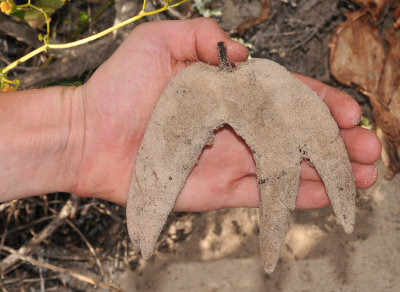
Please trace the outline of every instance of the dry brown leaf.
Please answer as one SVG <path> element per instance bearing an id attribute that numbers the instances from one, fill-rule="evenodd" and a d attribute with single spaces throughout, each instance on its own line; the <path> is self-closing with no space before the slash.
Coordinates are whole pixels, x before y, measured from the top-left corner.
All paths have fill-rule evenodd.
<path id="1" fill-rule="evenodd" d="M 388 44 L 388 49 L 386 62 L 380 83 L 378 95 L 374 98 L 370 98 L 373 109 L 374 118 L 377 125 L 380 129 L 378 133 L 383 143 L 383 159 L 387 167 L 386 178 L 392 178 L 395 173 L 400 171 L 400 66 L 400 31 L 395 31 L 391 28 L 388 28 L 385 32 L 385 40 Z"/>
<path id="2" fill-rule="evenodd" d="M 400 53 L 400 32 L 388 27 L 385 33 L 386 52 L 377 27 L 370 22 L 368 16 L 359 11 L 348 15 L 348 21 L 337 28 L 331 40 L 330 68 L 333 76 L 340 82 L 346 85 L 354 87 L 369 97 L 372 107 L 378 135 L 383 143 L 383 150 L 382 157 L 387 169 L 386 178 L 391 179 L 395 173 L 400 172 Z"/>
<path id="3" fill-rule="evenodd" d="M 370 13 L 374 22 L 379 22 L 383 17 L 385 13 L 388 6 L 389 0 L 353 0 L 354 4 L 355 3 Z"/>
<path id="4" fill-rule="evenodd" d="M 400 1 L 396 1 L 398 2 L 393 4 L 394 9 L 395 9 L 393 14 L 394 20 L 393 27 L 396 29 L 400 28 Z"/>
<path id="5" fill-rule="evenodd" d="M 393 105 L 393 102 L 400 103 L 400 97 L 396 95 L 400 88 L 400 66 L 399 68 L 400 60 L 400 32 L 397 32 L 390 28 L 385 30 L 385 41 L 389 44 L 388 54 L 382 78 L 380 85 L 379 92 L 382 97 L 383 102 L 389 105 Z M 400 113 L 398 115 L 400 118 Z M 397 102 L 396 99 L 399 99 Z"/>
<path id="6" fill-rule="evenodd" d="M 384 47 L 381 39 L 377 27 L 370 23 L 368 15 L 359 11 L 347 15 L 348 21 L 338 26 L 332 37 L 330 44 L 331 51 L 330 54 L 330 64 L 331 74 L 340 82 L 346 85 L 358 88 L 368 95 L 378 91 L 380 77 L 382 72 L 385 58 Z"/>

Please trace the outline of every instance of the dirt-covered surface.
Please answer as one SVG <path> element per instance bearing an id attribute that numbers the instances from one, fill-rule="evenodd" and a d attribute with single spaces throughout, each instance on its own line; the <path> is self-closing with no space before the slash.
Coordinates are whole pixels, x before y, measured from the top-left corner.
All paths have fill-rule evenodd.
<path id="1" fill-rule="evenodd" d="M 400 198 L 398 191 L 400 184 L 400 177 L 396 176 L 392 182 L 380 178 L 376 186 L 369 190 L 360 192 L 357 201 L 357 210 L 355 230 L 352 235 L 346 235 L 338 224 L 330 207 L 319 210 L 303 211 L 295 211 L 292 217 L 292 222 L 279 263 L 274 273 L 268 275 L 264 273 L 259 254 L 257 215 L 257 209 L 240 209 L 209 212 L 195 215 L 189 214 L 176 217 L 168 230 L 170 234 L 180 234 L 181 230 L 190 231 L 190 235 L 175 244 L 172 251 L 160 250 L 150 262 L 139 259 L 136 270 L 127 270 L 117 275 L 118 283 L 127 291 L 399 291 L 400 287 L 399 271 L 400 253 L 400 216 L 399 212 Z M 379 172 L 384 171 L 382 163 L 379 163 Z"/>
<path id="2" fill-rule="evenodd" d="M 375 187 L 358 193 L 355 232 L 347 236 L 337 222 L 330 206 L 319 210 L 295 211 L 280 260 L 274 274 L 264 274 L 260 258 L 258 238 L 258 217 L 256 209 L 237 209 L 198 213 L 176 213 L 171 216 L 160 238 L 155 255 L 147 262 L 131 249 L 126 229 L 125 208 L 94 200 L 72 200 L 71 218 L 65 220 L 28 255 L 40 263 L 32 264 L 16 260 L 0 278 L 0 288 L 4 291 L 40 291 L 41 287 L 46 291 L 99 291 L 104 288 L 93 286 L 64 273 L 56 272 L 40 264 L 46 263 L 72 271 L 93 279 L 117 284 L 125 291 L 400 291 L 400 193 L 400 175 L 387 182 L 381 175 Z M 368 100 L 353 89 L 341 87 L 329 74 L 329 42 L 334 29 L 345 20 L 344 13 L 358 9 L 352 2 L 344 0 L 319 1 L 315 0 L 273 0 L 268 20 L 248 30 L 243 36 L 244 41 L 253 45 L 251 52 L 253 57 L 269 58 L 285 66 L 291 71 L 310 76 L 350 93 L 361 103 L 365 116 L 371 117 Z M 22 246 L 29 246 L 31 237 L 40 233 L 55 219 L 69 198 L 68 194 L 52 194 L 38 198 L 33 198 L 0 206 L 0 244 L 16 250 Z M 239 23 L 257 16 L 264 1 L 214 0 L 211 9 L 221 8 L 221 26 L 229 32 Z M 42 83 L 33 80 L 30 86 L 37 87 L 54 81 L 54 75 L 63 76 L 68 82 L 85 81 L 100 61 L 112 52 L 114 48 L 111 44 L 98 59 L 55 74 L 56 66 L 49 70 L 53 74 L 41 73 Z M 18 41 L 4 29 L 0 29 L 0 68 L 36 45 L 31 40 Z M 23 81 L 27 73 L 35 74 L 45 59 L 37 58 L 15 70 Z M 115 18 L 124 19 L 125 14 L 116 12 L 112 6 L 103 15 L 102 24 L 112 24 Z M 89 5 L 94 9 L 102 4 L 88 4 L 77 0 L 70 9 L 64 9 L 58 13 L 71 13 Z M 154 16 L 150 20 L 180 17 L 188 12 L 184 7 L 179 14 L 166 14 Z M 0 260 L 3 264 L 10 252 L 0 247 Z M 62 36 L 68 32 L 60 20 L 57 27 Z M 115 7 L 122 7 L 130 1 L 116 1 Z M 95 26 L 86 29 L 87 34 L 102 27 Z M 74 69 L 75 79 L 64 72 Z M 383 164 L 379 163 L 379 173 L 384 174 Z M 0 17 L 0 23 L 7 21 Z M 57 55 L 60 60 L 66 56 Z"/>

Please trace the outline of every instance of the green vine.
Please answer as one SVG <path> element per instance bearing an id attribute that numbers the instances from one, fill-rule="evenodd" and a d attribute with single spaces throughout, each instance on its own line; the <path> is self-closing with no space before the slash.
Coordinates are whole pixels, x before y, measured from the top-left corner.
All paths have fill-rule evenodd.
<path id="1" fill-rule="evenodd" d="M 165 0 L 162 8 L 157 9 L 150 11 L 146 11 L 146 0 L 143 1 L 143 5 L 141 11 L 135 16 L 109 28 L 89 37 L 76 41 L 60 44 L 52 44 L 50 41 L 50 19 L 44 8 L 31 4 L 31 0 L 28 0 L 28 3 L 20 5 L 16 5 L 12 0 L 2 0 L 0 6 L 2 12 L 8 14 L 12 14 L 20 10 L 23 10 L 29 8 L 33 9 L 41 13 L 44 17 L 47 29 L 45 37 L 39 34 L 39 40 L 43 41 L 44 44 L 40 47 L 34 50 L 8 65 L 0 70 L 0 90 L 7 91 L 17 90 L 21 81 L 17 80 L 11 80 L 7 79 L 7 73 L 22 63 L 43 52 L 55 49 L 64 49 L 74 47 L 85 44 L 98 39 L 120 28 L 138 20 L 146 16 L 157 14 L 165 11 L 170 8 L 175 7 L 187 2 L 187 0 L 173 1 L 175 0 Z M 64 2 L 66 0 L 60 0 Z"/>

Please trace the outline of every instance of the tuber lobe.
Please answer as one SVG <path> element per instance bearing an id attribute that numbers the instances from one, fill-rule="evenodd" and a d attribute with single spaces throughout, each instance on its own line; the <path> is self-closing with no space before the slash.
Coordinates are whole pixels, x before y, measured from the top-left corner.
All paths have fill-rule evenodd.
<path id="1" fill-rule="evenodd" d="M 197 162 L 203 148 L 213 139 L 214 131 L 220 127 L 228 124 L 243 138 L 252 151 L 256 165 L 258 186 L 260 198 L 260 249 L 265 271 L 272 272 L 276 266 L 289 224 L 290 211 L 294 210 L 300 179 L 300 162 L 305 159 L 311 162 L 315 167 L 323 181 L 338 221 L 343 227 L 346 233 L 352 233 L 355 219 L 355 185 L 351 167 L 344 144 L 339 134 L 339 130 L 327 107 L 315 93 L 293 76 L 283 67 L 269 60 L 263 59 L 254 59 L 238 64 L 232 69 L 227 58 L 225 63 L 223 53 L 226 49 L 223 43 L 218 45 L 221 63 L 220 68 L 200 63 L 189 66 L 171 80 L 161 96 L 152 115 L 136 158 L 136 164 L 132 176 L 127 208 L 127 217 L 128 229 L 133 244 L 139 248 L 144 258 L 148 259 L 152 255 L 159 235 L 190 172 Z"/>

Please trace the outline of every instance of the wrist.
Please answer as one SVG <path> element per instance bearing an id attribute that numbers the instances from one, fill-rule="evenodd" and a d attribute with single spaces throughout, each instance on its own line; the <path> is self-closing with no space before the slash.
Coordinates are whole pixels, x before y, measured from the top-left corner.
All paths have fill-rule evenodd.
<path id="1" fill-rule="evenodd" d="M 76 170 L 81 153 L 83 137 L 83 114 L 81 110 L 79 94 L 77 89 L 73 87 L 54 87 L 42 89 L 0 94 L 0 114 L 1 118 L 0 131 L 0 155 L 1 159 L 0 170 L 0 201 L 4 201 L 31 196 L 54 192 L 68 192 L 72 190 L 76 179 Z"/>
<path id="2" fill-rule="evenodd" d="M 78 180 L 79 168 L 83 158 L 83 154 L 85 139 L 85 130 L 86 124 L 85 115 L 82 92 L 82 86 L 77 87 L 61 87 L 60 104 L 60 114 L 62 117 L 59 122 L 61 126 L 58 132 L 58 138 L 55 139 L 58 143 L 56 147 L 57 155 L 60 167 L 60 171 L 58 175 L 57 186 L 64 192 L 74 193 Z"/>

